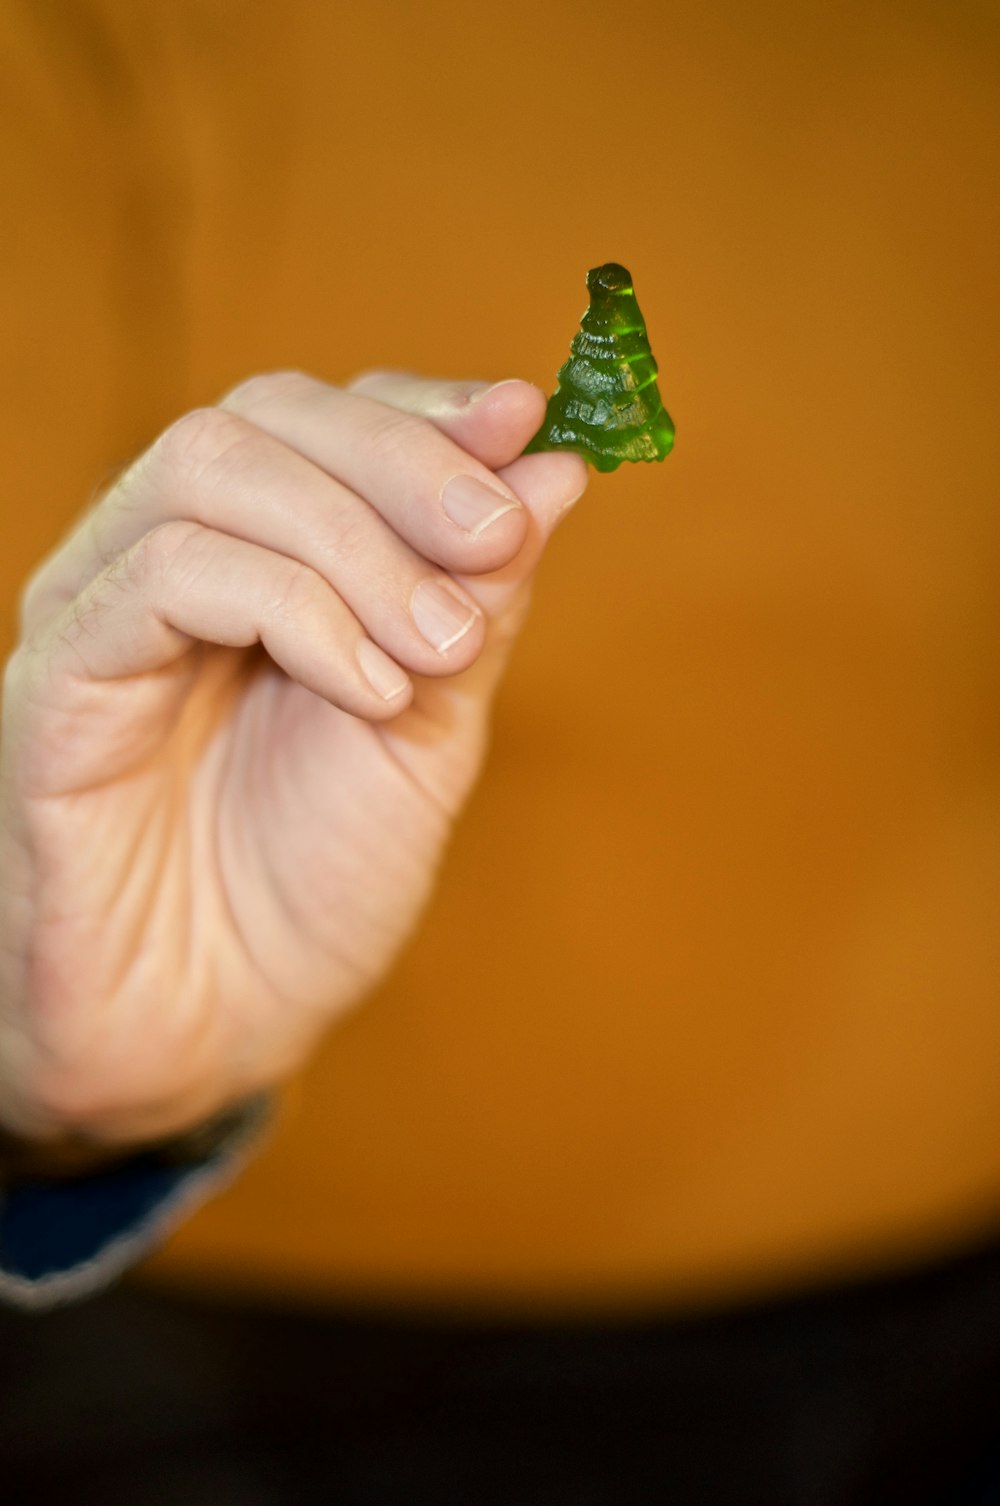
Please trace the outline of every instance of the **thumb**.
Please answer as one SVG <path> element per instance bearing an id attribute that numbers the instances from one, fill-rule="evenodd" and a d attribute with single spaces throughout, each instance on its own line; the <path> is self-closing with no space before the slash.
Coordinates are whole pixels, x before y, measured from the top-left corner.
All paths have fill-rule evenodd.
<path id="1" fill-rule="evenodd" d="M 546 399 L 540 388 L 516 378 L 491 384 L 431 379 L 405 372 L 373 371 L 351 381 L 350 390 L 425 419 L 498 475 L 526 506 L 530 525 L 524 544 L 510 564 L 491 574 L 461 577 L 462 583 L 490 618 L 506 617 L 508 606 L 526 593 L 520 589 L 527 584 L 558 521 L 585 490 L 588 474 L 583 458 L 567 450 L 523 456 L 523 449 L 543 420 Z"/>

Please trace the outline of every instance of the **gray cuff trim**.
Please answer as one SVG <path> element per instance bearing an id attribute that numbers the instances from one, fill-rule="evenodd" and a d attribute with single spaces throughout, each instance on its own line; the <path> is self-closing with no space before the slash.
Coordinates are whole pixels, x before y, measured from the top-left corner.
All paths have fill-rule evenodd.
<path id="1" fill-rule="evenodd" d="M 170 1195 L 140 1224 L 111 1238 L 98 1255 L 72 1268 L 32 1280 L 0 1270 L 0 1302 L 25 1310 L 43 1311 L 87 1297 L 110 1284 L 162 1242 L 212 1196 L 234 1181 L 258 1149 L 271 1116 L 271 1101 L 261 1097 L 248 1105 L 244 1116 L 227 1139 L 202 1166 L 195 1164 Z"/>

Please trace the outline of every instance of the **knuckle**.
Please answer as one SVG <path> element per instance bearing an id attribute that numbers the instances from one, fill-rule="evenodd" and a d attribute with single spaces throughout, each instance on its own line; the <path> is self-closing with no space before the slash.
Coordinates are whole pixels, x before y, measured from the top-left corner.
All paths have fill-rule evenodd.
<path id="1" fill-rule="evenodd" d="M 405 461 L 408 466 L 419 464 L 435 448 L 438 436 L 430 422 L 423 417 L 395 409 L 385 409 L 373 424 L 368 437 L 369 448 L 379 460 L 394 464 Z"/>
<path id="2" fill-rule="evenodd" d="M 156 441 L 150 453 L 149 463 L 164 471 L 171 484 L 196 485 L 236 447 L 245 446 L 252 438 L 253 432 L 238 415 L 213 407 L 194 409 L 174 422 Z"/>
<path id="3" fill-rule="evenodd" d="M 335 516 L 324 521 L 320 546 L 323 559 L 349 568 L 364 565 L 365 557 L 372 551 L 372 524 L 370 516 L 363 512 L 353 512 L 345 508 Z"/>
<path id="4" fill-rule="evenodd" d="M 101 609 L 96 594 L 92 592 L 73 599 L 48 632 L 29 642 L 28 647 L 34 654 L 39 668 L 67 655 L 85 676 L 89 676 L 91 645 L 99 638 L 101 629 Z"/>
<path id="5" fill-rule="evenodd" d="M 276 572 L 273 593 L 265 608 L 265 614 L 273 620 L 298 620 L 305 616 L 310 616 L 319 611 L 330 589 L 312 567 L 298 561 L 289 561 Z"/>
<path id="6" fill-rule="evenodd" d="M 256 374 L 242 381 L 229 391 L 222 400 L 222 407 L 232 412 L 245 413 L 270 403 L 276 399 L 285 397 L 292 392 L 305 389 L 313 385 L 315 380 L 303 372 L 291 368 Z"/>
<path id="7" fill-rule="evenodd" d="M 351 376 L 346 385 L 348 390 L 353 391 L 369 384 L 374 384 L 393 374 L 386 368 L 373 367 L 362 369 Z"/>
<path id="8" fill-rule="evenodd" d="M 165 575 L 177 566 L 178 559 L 188 552 L 196 539 L 203 531 L 197 524 L 185 519 L 171 519 L 160 524 L 145 534 L 126 552 L 113 561 L 104 574 L 112 584 L 133 580 L 142 586 L 161 581 Z"/>

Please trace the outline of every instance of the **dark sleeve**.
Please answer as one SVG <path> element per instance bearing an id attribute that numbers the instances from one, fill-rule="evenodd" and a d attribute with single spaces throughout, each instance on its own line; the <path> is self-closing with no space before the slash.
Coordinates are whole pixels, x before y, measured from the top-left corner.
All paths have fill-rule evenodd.
<path id="1" fill-rule="evenodd" d="M 214 1193 L 231 1181 L 253 1153 L 270 1115 L 270 1099 L 262 1096 L 240 1106 L 212 1125 L 211 1132 L 136 1153 L 93 1173 L 70 1178 L 16 1177 L 0 1192 L 0 1302 L 38 1311 L 85 1297 L 110 1283 L 151 1250 Z"/>

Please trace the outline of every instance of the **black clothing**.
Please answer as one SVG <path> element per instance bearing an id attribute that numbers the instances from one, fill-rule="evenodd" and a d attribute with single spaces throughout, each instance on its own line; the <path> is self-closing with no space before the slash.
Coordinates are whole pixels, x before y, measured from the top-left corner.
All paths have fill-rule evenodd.
<path id="1" fill-rule="evenodd" d="M 1000 1501 L 1000 1238 L 990 1246 L 932 1268 L 758 1305 L 698 1315 L 598 1323 L 516 1322 L 326 1311 L 171 1294 L 131 1284 L 84 1304 L 39 1316 L 0 1311 L 0 1493 L 5 1506 L 350 1506 L 878 1506 L 997 1506 Z"/>

